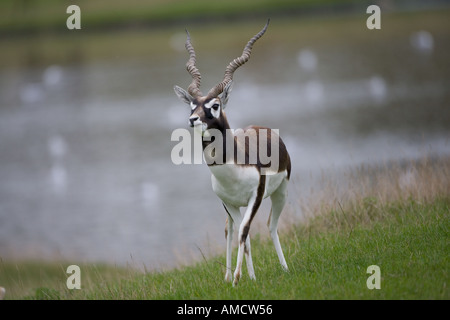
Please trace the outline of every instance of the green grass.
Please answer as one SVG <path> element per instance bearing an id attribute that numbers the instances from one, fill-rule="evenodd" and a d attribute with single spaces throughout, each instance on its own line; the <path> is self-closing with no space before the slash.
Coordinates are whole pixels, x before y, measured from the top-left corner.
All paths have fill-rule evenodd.
<path id="1" fill-rule="evenodd" d="M 26 261 L 8 262 L 0 259 L 0 286 L 6 289 L 5 299 L 27 299 L 52 300 L 78 298 L 83 297 L 79 293 L 87 292 L 101 286 L 107 282 L 126 277 L 131 274 L 136 275 L 136 271 L 125 268 L 121 268 L 109 265 L 99 264 L 79 264 L 81 271 L 81 290 L 68 290 L 66 284 L 67 278 L 71 275 L 66 273 L 67 267 L 73 263 L 42 261 Z"/>
<path id="2" fill-rule="evenodd" d="M 223 281 L 225 259 L 223 255 L 206 259 L 194 265 L 168 271 L 143 274 L 137 271 L 105 266 L 82 265 L 82 290 L 68 290 L 65 286 L 67 276 L 64 264 L 12 264 L 4 262 L 0 263 L 0 282 L 11 295 L 6 297 L 12 299 L 449 299 L 449 257 L 450 197 L 436 199 L 428 204 L 409 199 L 404 201 L 381 204 L 372 199 L 362 201 L 360 207 L 339 210 L 317 217 L 306 225 L 302 224 L 281 235 L 282 244 L 290 270 L 289 274 L 282 271 L 271 242 L 257 236 L 252 239 L 252 250 L 257 281 L 249 280 L 244 266 L 244 275 L 236 288 Z M 368 290 L 366 283 L 369 276 L 366 272 L 369 265 L 379 265 L 381 273 L 381 289 Z M 336 217 L 344 223 L 333 230 L 323 230 L 324 219 L 334 220 Z M 356 216 L 368 211 L 370 205 L 371 220 L 362 222 Z M 13 287 L 22 287 L 19 291 Z"/>
<path id="3" fill-rule="evenodd" d="M 114 299 L 308 299 L 450 299 L 450 294 L 447 287 L 449 263 L 449 217 L 450 199 L 438 199 L 432 203 L 424 204 L 412 200 L 401 203 L 390 204 L 380 209 L 379 216 L 373 223 L 363 226 L 356 224 L 334 232 L 320 232 L 314 230 L 314 222 L 310 225 L 309 229 L 299 226 L 282 236 L 282 243 L 290 269 L 289 274 L 282 271 L 271 243 L 265 240 L 252 241 L 252 249 L 257 280 L 253 281 L 244 275 L 236 288 L 223 281 L 224 265 L 224 256 L 217 257 L 201 262 L 194 266 L 162 273 L 137 276 L 133 279 L 114 283 L 105 291 L 94 290 L 87 298 Z M 381 270 L 381 290 L 372 290 L 367 289 L 366 281 L 369 276 L 366 272 L 369 265 L 378 265 Z"/>

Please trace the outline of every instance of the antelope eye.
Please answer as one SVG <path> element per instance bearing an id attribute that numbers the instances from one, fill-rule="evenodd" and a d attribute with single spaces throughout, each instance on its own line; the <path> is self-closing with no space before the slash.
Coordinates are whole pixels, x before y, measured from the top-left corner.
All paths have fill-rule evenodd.
<path id="1" fill-rule="evenodd" d="M 213 108 L 216 112 L 218 110 L 219 106 L 219 104 L 215 103 L 214 105 L 213 103 L 212 110 Z"/>

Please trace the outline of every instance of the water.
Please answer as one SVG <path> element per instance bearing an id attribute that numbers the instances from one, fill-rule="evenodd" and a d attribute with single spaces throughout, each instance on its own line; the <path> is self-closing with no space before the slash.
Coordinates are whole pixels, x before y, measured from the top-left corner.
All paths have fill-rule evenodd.
<path id="1" fill-rule="evenodd" d="M 201 252 L 225 250 L 224 231 L 226 214 L 210 187 L 210 173 L 205 165 L 173 165 L 169 155 L 175 143 L 170 140 L 173 129 L 187 127 L 189 108 L 178 101 L 172 89 L 174 83 L 186 87 L 190 79 L 184 68 L 188 54 L 181 50 L 184 39 L 175 30 L 164 45 L 166 49 L 152 57 L 134 56 L 78 60 L 69 63 L 47 62 L 0 69 L 0 255 L 2 259 L 64 259 L 74 263 L 86 262 L 131 263 L 149 268 L 174 265 L 200 256 Z M 279 129 L 292 158 L 292 184 L 289 203 L 295 206 L 296 198 L 307 193 L 325 169 L 340 171 L 362 164 L 376 164 L 392 160 L 415 159 L 427 154 L 450 155 L 450 92 L 450 73 L 448 31 L 427 20 L 413 24 L 400 19 L 394 30 L 370 31 L 361 28 L 348 34 L 348 24 L 336 21 L 321 27 L 329 30 L 315 38 L 302 38 L 302 29 L 315 28 L 292 20 L 273 27 L 255 47 L 251 61 L 236 72 L 234 88 L 226 111 L 231 127 L 238 128 L 255 123 Z M 204 91 L 216 83 L 228 62 L 242 51 L 243 42 L 220 50 L 201 45 L 197 52 L 198 64 L 205 80 Z M 297 28 L 300 34 L 286 42 L 285 32 Z M 201 27 L 191 33 L 194 39 L 202 39 Z M 263 207 L 262 220 L 267 219 L 268 209 Z"/>

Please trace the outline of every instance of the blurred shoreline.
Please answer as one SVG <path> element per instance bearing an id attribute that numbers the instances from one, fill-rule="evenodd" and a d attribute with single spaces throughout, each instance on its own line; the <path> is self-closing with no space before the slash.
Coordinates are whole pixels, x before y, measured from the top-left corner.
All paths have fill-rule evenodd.
<path id="1" fill-rule="evenodd" d="M 262 1 L 252 0 L 243 2 L 238 0 L 218 1 L 199 0 L 193 1 L 174 0 L 170 1 L 141 1 L 99 0 L 94 3 L 90 2 L 75 1 L 70 3 L 55 1 L 5 0 L 0 5 L 0 37 L 5 38 L 11 38 L 63 33 L 67 31 L 65 21 L 70 16 L 66 12 L 66 7 L 73 3 L 81 8 L 83 32 L 107 32 L 123 30 L 135 31 L 141 29 L 151 29 L 166 28 L 171 26 L 202 25 L 230 24 L 241 21 L 264 20 L 268 17 L 282 19 L 297 17 L 304 19 L 310 19 L 357 15 L 364 13 L 367 7 L 372 4 L 380 5 L 383 14 L 432 10 L 442 10 L 450 7 L 450 0 L 432 0 L 428 1 L 412 0 L 395 0 L 373 1 L 347 0 L 334 1 L 330 0 L 303 1 L 295 0 Z"/>

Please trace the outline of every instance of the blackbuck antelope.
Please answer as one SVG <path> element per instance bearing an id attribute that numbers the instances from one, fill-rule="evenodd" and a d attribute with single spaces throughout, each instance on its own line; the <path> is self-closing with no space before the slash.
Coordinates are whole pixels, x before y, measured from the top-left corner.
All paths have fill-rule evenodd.
<path id="1" fill-rule="evenodd" d="M 235 131 L 230 129 L 224 110 L 229 98 L 234 71 L 249 60 L 253 45 L 265 33 L 269 23 L 269 20 L 264 28 L 251 39 L 244 48 L 242 55 L 231 62 L 226 69 L 223 81 L 218 84 L 209 91 L 205 97 L 200 90 L 201 75 L 196 65 L 196 55 L 187 29 L 186 48 L 190 56 L 186 66 L 189 73 L 192 77 L 192 81 L 187 91 L 177 86 L 173 87 L 179 99 L 191 106 L 191 113 L 189 119 L 189 125 L 202 134 L 203 153 L 205 160 L 214 156 L 217 148 L 213 149 L 207 148 L 214 140 L 211 136 L 211 131 L 220 132 L 223 149 L 220 161 L 206 161 L 212 173 L 212 186 L 213 190 L 221 200 L 228 215 L 225 233 L 227 244 L 225 281 L 231 281 L 232 236 L 234 224 L 239 225 L 239 243 L 236 270 L 235 268 L 233 285 L 237 284 L 240 278 L 244 252 L 246 257 L 248 273 L 251 279 L 255 279 L 255 275 L 251 256 L 249 232 L 251 223 L 263 199 L 267 197 L 271 197 L 272 207 L 268 222 L 270 233 L 280 262 L 284 270 L 288 269 L 280 244 L 277 229 L 279 218 L 286 201 L 287 189 L 291 168 L 290 158 L 285 146 L 275 130 L 257 126 L 250 126 L 241 131 L 245 138 L 240 140 Z M 263 162 L 261 156 L 262 148 L 266 152 L 279 155 L 276 159 L 271 158 L 271 163 Z M 241 216 L 240 207 L 247 207 L 245 214 Z M 273 170 L 273 160 L 278 164 Z M 256 155 L 250 153 L 256 149 Z"/>

